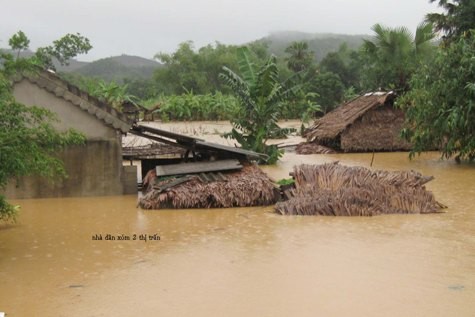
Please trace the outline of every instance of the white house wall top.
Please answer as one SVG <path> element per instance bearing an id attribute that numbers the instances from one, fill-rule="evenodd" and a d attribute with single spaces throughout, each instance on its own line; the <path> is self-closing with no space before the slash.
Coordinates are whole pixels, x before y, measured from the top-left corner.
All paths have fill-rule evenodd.
<path id="1" fill-rule="evenodd" d="M 116 110 L 107 104 L 98 100 L 97 98 L 91 96 L 85 92 L 63 80 L 54 73 L 43 71 L 33 74 L 21 74 L 13 78 L 14 82 L 19 82 L 24 79 L 25 79 L 32 83 L 56 96 L 65 100 L 80 108 L 104 123 L 123 133 L 127 133 L 131 129 L 131 124 L 127 117 L 122 113 Z"/>

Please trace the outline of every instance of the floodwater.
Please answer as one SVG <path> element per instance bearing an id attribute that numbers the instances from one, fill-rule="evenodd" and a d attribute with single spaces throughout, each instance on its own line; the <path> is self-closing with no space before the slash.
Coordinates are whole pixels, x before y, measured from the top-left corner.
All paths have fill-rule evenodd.
<path id="1" fill-rule="evenodd" d="M 25 200 L 14 202 L 23 205 L 17 225 L 0 225 L 0 312 L 6 312 L 8 317 L 27 316 L 314 316 L 475 316 L 475 166 L 443 161 L 434 153 L 409 161 L 406 153 L 376 153 L 372 168 L 396 170 L 413 169 L 436 177 L 428 186 L 439 201 L 449 206 L 445 213 L 428 215 L 386 215 L 369 218 L 289 217 L 272 214 L 272 207 L 211 210 L 176 210 L 144 211 L 136 208 L 136 196 L 116 197 Z M 343 164 L 369 166 L 373 154 L 321 155 L 300 156 L 287 153 L 277 166 L 262 168 L 274 178 L 286 177 L 294 164 L 328 162 L 338 160 Z M 107 234 L 114 236 L 116 240 L 105 240 Z M 93 240 L 94 235 L 101 235 L 103 240 Z M 140 240 L 140 235 L 147 235 L 147 241 Z M 118 236 L 131 238 L 118 241 Z"/>

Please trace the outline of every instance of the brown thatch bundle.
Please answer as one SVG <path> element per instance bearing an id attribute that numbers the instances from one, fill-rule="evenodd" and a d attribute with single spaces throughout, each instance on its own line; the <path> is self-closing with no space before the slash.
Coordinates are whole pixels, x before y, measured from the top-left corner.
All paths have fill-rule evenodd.
<path id="1" fill-rule="evenodd" d="M 158 189 L 165 186 L 168 181 L 156 183 L 153 189 L 151 190 L 139 200 L 139 206 L 144 209 L 152 209 L 175 208 L 179 209 L 188 208 L 217 208 L 240 207 L 259 206 L 272 205 L 278 200 L 278 191 L 270 178 L 255 165 L 243 166 L 241 170 L 224 174 L 227 180 L 223 181 L 215 181 L 207 183 L 203 182 L 199 177 L 192 177 L 187 181 L 176 186 L 163 190 Z"/>
<path id="2" fill-rule="evenodd" d="M 437 202 L 432 193 L 425 189 L 424 184 L 433 179 L 432 177 L 425 177 L 419 173 L 412 171 L 399 171 L 395 172 L 383 171 L 374 171 L 361 167 L 351 167 L 340 165 L 336 162 L 322 165 L 302 165 L 294 167 L 294 174 L 296 187 L 293 191 L 291 199 L 277 204 L 274 210 L 283 215 L 322 215 L 345 216 L 370 216 L 382 214 L 400 213 L 404 214 L 415 213 L 432 213 L 440 211 L 444 206 Z"/>
<path id="3" fill-rule="evenodd" d="M 297 154 L 305 155 L 310 154 L 332 154 L 336 153 L 336 151 L 332 149 L 325 146 L 310 142 L 303 142 L 297 145 L 295 150 Z"/>

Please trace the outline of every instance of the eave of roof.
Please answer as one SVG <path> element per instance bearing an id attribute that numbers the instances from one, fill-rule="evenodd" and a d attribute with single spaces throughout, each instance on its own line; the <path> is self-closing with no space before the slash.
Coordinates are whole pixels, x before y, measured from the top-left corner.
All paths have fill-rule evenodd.
<path id="1" fill-rule="evenodd" d="M 335 138 L 358 119 L 370 110 L 378 106 L 383 105 L 391 98 L 395 96 L 395 92 L 389 91 L 391 92 L 372 92 L 358 97 L 338 107 L 321 118 L 316 120 L 307 134 L 308 143 L 319 140 L 330 140 Z"/>
<path id="2" fill-rule="evenodd" d="M 131 128 L 130 133 L 143 137 L 174 146 L 176 146 L 191 150 L 215 151 L 225 153 L 230 153 L 234 155 L 252 160 L 264 159 L 263 160 L 269 159 L 267 155 L 244 149 L 210 142 L 200 139 L 172 132 L 150 127 L 148 126 L 136 124 Z"/>
<path id="3" fill-rule="evenodd" d="M 92 116 L 102 121 L 107 125 L 124 133 L 128 132 L 132 125 L 129 119 L 122 113 L 116 110 L 112 107 L 72 85 L 62 79 L 52 72 L 46 71 L 41 71 L 36 73 L 23 73 L 13 77 L 13 81 L 16 83 L 24 79 L 28 80 L 31 83 L 53 94 L 58 98 L 62 98 L 67 101 L 87 112 Z"/>

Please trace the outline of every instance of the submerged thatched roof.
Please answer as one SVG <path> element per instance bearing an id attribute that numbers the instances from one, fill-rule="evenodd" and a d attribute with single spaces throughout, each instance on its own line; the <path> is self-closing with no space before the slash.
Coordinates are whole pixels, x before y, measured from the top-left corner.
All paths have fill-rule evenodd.
<path id="1" fill-rule="evenodd" d="M 336 153 L 336 151 L 330 148 L 316 143 L 306 142 L 302 142 L 296 146 L 295 150 L 297 154 L 305 155 L 308 154 L 332 154 Z"/>
<path id="2" fill-rule="evenodd" d="M 258 206 L 271 205 L 276 202 L 278 197 L 275 186 L 268 176 L 255 165 L 248 165 L 243 167 L 240 171 L 224 173 L 225 177 L 220 180 L 205 182 L 197 176 L 187 176 L 186 182 L 181 182 L 176 186 L 168 187 L 167 183 L 176 181 L 176 179 L 169 179 L 155 184 L 152 189 L 143 196 L 139 201 L 139 206 L 144 209 L 152 209 L 175 208 L 179 209 L 188 208 L 218 208 Z"/>
<path id="3" fill-rule="evenodd" d="M 432 177 L 426 177 L 417 172 L 411 171 L 374 171 L 361 167 L 351 167 L 340 165 L 336 162 L 322 165 L 302 165 L 294 167 L 294 174 L 296 187 L 292 193 L 292 198 L 287 201 L 278 203 L 275 207 L 276 211 L 283 215 L 320 215 L 343 216 L 370 216 L 384 214 L 394 214 L 431 213 L 440 211 L 444 206 L 437 202 L 432 193 L 425 189 L 424 184 L 433 179 Z"/>
<path id="4" fill-rule="evenodd" d="M 392 100 L 396 95 L 392 92 L 375 92 L 360 96 L 352 100 L 330 112 L 321 118 L 316 120 L 314 124 L 307 130 L 306 136 L 308 142 L 321 141 L 325 141 L 334 139 L 344 131 L 349 126 L 371 109 L 385 104 L 390 100 Z"/>

